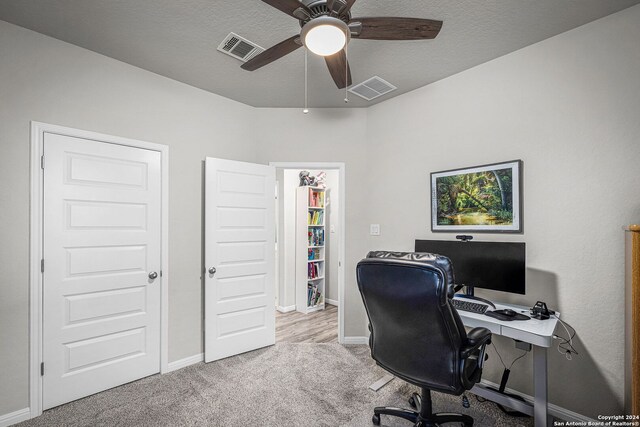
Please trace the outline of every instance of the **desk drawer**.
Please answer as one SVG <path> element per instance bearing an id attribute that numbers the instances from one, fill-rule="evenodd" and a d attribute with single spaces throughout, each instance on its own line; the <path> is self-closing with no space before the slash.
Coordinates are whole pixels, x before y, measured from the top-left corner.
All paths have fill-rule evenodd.
<path id="1" fill-rule="evenodd" d="M 506 326 L 502 326 L 502 334 L 503 336 L 530 343 L 537 346 L 544 347 L 549 347 L 553 344 L 553 339 L 551 336 L 545 337 L 521 330 L 511 328 Z"/>
<path id="2" fill-rule="evenodd" d="M 468 328 L 482 327 L 490 330 L 494 334 L 501 335 L 501 327 L 499 324 L 486 322 L 486 321 L 477 320 L 466 316 L 463 320 L 465 326 Z"/>

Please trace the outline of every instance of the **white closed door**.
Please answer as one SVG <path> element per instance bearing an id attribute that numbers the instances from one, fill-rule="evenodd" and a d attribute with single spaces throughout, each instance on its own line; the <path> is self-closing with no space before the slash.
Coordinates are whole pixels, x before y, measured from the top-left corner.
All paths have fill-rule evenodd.
<path id="1" fill-rule="evenodd" d="M 43 346 L 43 409 L 50 408 L 160 371 L 161 236 L 161 152 L 47 133 L 44 137 L 44 201 Z"/>
<path id="2" fill-rule="evenodd" d="M 205 362 L 212 361 L 275 344 L 275 303 L 274 280 L 275 258 L 275 193 L 275 168 L 270 166 L 211 158 L 206 158 L 205 217 Z"/>

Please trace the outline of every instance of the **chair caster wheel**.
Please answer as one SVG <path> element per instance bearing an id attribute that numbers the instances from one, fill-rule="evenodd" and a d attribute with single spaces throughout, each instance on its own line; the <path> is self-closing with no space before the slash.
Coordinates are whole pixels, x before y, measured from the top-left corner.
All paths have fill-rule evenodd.
<path id="1" fill-rule="evenodd" d="M 377 426 L 380 425 L 381 420 L 380 419 L 380 415 L 376 414 L 375 413 L 372 417 L 372 423 Z"/>
<path id="2" fill-rule="evenodd" d="M 414 397 L 413 396 L 408 399 L 408 401 L 409 405 L 414 409 L 418 408 L 417 407 Z"/>

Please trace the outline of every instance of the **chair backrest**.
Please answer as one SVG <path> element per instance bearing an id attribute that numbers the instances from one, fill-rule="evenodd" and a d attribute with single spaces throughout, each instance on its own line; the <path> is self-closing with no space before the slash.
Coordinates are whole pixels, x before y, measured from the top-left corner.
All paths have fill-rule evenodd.
<path id="1" fill-rule="evenodd" d="M 460 349 L 467 339 L 466 332 L 457 311 L 449 302 L 452 295 L 453 273 L 450 260 L 443 256 L 423 253 L 371 252 L 357 266 L 357 282 L 369 319 L 371 335 L 370 344 L 372 357 L 381 366 L 395 375 L 418 386 L 443 392 L 459 394 L 464 390 L 460 375 L 461 365 Z"/>

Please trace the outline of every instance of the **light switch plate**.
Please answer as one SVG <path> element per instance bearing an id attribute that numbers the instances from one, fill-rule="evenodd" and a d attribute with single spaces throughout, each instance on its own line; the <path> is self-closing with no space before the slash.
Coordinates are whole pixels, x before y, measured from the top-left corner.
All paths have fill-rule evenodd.
<path id="1" fill-rule="evenodd" d="M 370 235 L 374 236 L 378 236 L 381 234 L 380 229 L 380 225 L 378 224 L 370 224 Z"/>

